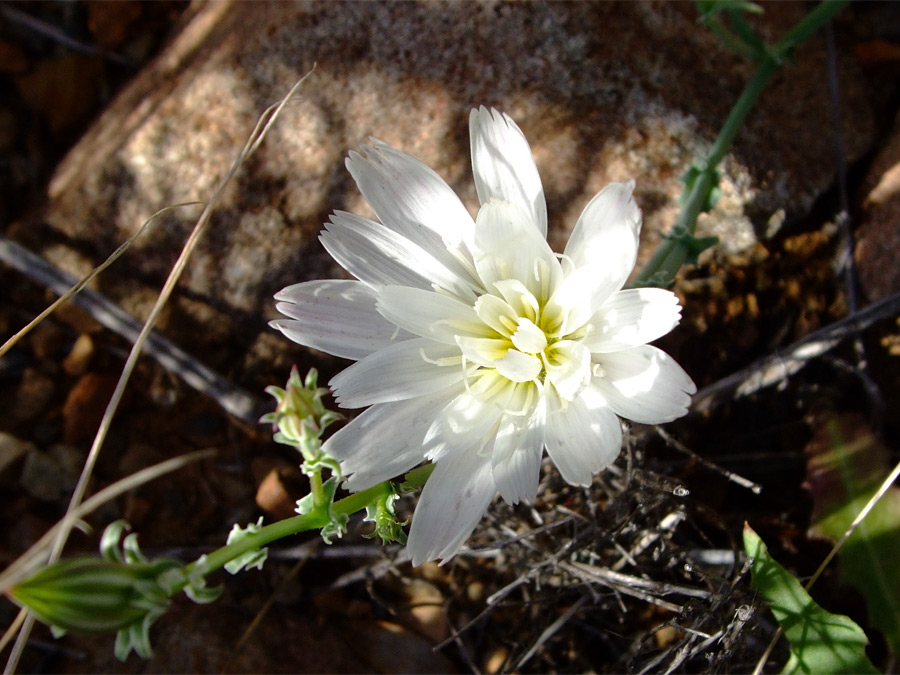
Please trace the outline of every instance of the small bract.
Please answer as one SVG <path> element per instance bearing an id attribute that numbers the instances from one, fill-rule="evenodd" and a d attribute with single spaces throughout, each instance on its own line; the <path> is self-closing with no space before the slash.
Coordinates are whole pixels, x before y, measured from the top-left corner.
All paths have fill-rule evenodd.
<path id="1" fill-rule="evenodd" d="M 276 295 L 278 310 L 288 317 L 270 324 L 298 343 L 356 362 L 329 382 L 342 408 L 369 408 L 329 439 L 322 450 L 340 461 L 350 490 L 363 490 L 428 461 L 437 463 L 416 507 L 407 546 L 413 565 L 456 554 L 498 491 L 510 504 L 535 498 L 544 448 L 568 483 L 583 486 L 618 457 L 623 436 L 618 416 L 649 425 L 670 421 L 685 414 L 697 387 L 672 357 L 647 343 L 669 332 L 681 318 L 676 295 L 658 288 L 621 290 L 636 261 L 641 214 L 632 197 L 634 182 L 610 184 L 586 205 L 561 256 L 546 243 L 547 217 L 544 193 L 530 147 L 520 129 L 507 115 L 481 107 L 470 114 L 471 152 L 476 189 L 481 206 L 474 220 L 446 182 L 421 162 L 379 141 L 350 154 L 346 166 L 381 223 L 345 212 L 333 213 L 320 239 L 327 250 L 356 280 L 313 281 L 287 287 Z"/>

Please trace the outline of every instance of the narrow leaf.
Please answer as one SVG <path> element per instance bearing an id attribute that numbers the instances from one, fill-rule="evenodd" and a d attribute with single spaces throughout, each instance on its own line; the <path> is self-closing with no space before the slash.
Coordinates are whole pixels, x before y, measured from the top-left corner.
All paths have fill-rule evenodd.
<path id="1" fill-rule="evenodd" d="M 752 560 L 751 585 L 767 602 L 790 644 L 790 657 L 782 673 L 815 673 L 824 675 L 832 673 L 878 673 L 867 657 L 864 651 L 868 641 L 862 629 L 848 617 L 829 613 L 816 604 L 794 576 L 787 571 L 770 556 L 767 548 L 759 536 L 746 524 L 743 536 L 745 552 Z"/>

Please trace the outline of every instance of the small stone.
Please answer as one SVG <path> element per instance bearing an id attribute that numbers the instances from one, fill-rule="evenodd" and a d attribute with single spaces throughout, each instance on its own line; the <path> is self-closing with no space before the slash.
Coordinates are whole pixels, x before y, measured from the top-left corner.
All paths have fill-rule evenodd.
<path id="1" fill-rule="evenodd" d="M 347 637 L 350 647 L 367 662 L 374 672 L 427 673 L 449 673 L 457 671 L 452 662 L 445 655 L 435 651 L 431 642 L 395 623 L 384 621 L 357 620 L 348 623 Z"/>
<path id="2" fill-rule="evenodd" d="M 256 496 L 256 505 L 277 521 L 294 516 L 297 499 L 301 496 L 289 482 L 289 470 L 273 468 L 267 474 L 260 484 Z M 303 476 L 297 469 L 297 473 L 301 476 L 294 476 L 294 481 Z"/>
<path id="3" fill-rule="evenodd" d="M 76 484 L 82 468 L 84 457 L 83 453 L 69 445 L 57 444 L 44 451 L 35 451 L 27 455 L 20 481 L 21 486 L 32 496 L 43 501 L 55 502 L 72 492 Z"/>
<path id="4" fill-rule="evenodd" d="M 481 602 L 484 596 L 484 584 L 479 581 L 473 581 L 466 586 L 466 595 L 469 601 L 474 603 Z"/>
<path id="5" fill-rule="evenodd" d="M 29 336 L 29 341 L 32 349 L 35 355 L 38 359 L 54 359 L 57 355 L 62 347 L 64 338 L 62 332 L 59 327 L 48 321 L 44 321 L 37 325 L 31 332 Z"/>
<path id="6" fill-rule="evenodd" d="M 63 361 L 63 368 L 66 373 L 73 376 L 79 376 L 85 373 L 90 363 L 91 358 L 94 352 L 94 346 L 93 341 L 90 335 L 86 333 L 82 333 L 76 340 L 69 353 Z"/>
<path id="7" fill-rule="evenodd" d="M 67 443 L 76 443 L 89 437 L 95 433 L 115 388 L 118 378 L 112 375 L 95 373 L 88 373 L 81 378 L 71 390 L 63 407 L 64 428 L 63 433 L 63 440 Z"/>
<path id="8" fill-rule="evenodd" d="M 54 380 L 33 368 L 25 368 L 16 394 L 15 401 L 10 410 L 9 415 L 12 424 L 16 425 L 33 421 L 44 413 L 46 407 L 49 403 L 53 396 L 55 388 Z"/>
<path id="9" fill-rule="evenodd" d="M 443 609 L 445 599 L 439 588 L 433 584 L 422 579 L 413 579 L 406 587 L 407 602 L 410 610 L 398 613 L 399 618 L 423 635 L 427 637 L 435 643 L 440 643 L 450 635 L 450 628 Z"/>
<path id="10" fill-rule="evenodd" d="M 490 675 L 500 672 L 509 657 L 509 653 L 507 649 L 501 646 L 495 649 L 488 658 L 484 667 L 484 672 Z"/>

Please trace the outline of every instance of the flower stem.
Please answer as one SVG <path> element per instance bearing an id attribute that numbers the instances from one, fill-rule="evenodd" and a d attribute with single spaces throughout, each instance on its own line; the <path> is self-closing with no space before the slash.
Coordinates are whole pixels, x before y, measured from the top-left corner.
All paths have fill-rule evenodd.
<path id="1" fill-rule="evenodd" d="M 693 183 L 686 185 L 682 200 L 682 208 L 672 229 L 680 227 L 692 235 L 695 231 L 698 216 L 702 211 L 717 180 L 716 169 L 725 156 L 739 130 L 765 87 L 794 49 L 816 32 L 847 4 L 850 0 L 825 0 L 806 16 L 783 38 L 769 51 L 731 111 L 708 153 L 699 163 L 700 174 Z M 657 285 L 666 286 L 671 284 L 678 270 L 688 258 L 690 251 L 683 243 L 675 239 L 667 239 L 658 248 L 635 282 L 635 286 Z"/>
<path id="2" fill-rule="evenodd" d="M 322 528 L 329 523 L 328 504 L 318 504 L 314 510 L 307 514 L 293 517 L 262 527 L 259 531 L 231 544 L 222 547 L 207 555 L 203 564 L 204 574 L 220 569 L 232 560 L 248 552 L 257 550 L 275 541 L 300 532 Z M 391 481 L 385 481 L 368 489 L 355 493 L 335 502 L 331 506 L 332 514 L 352 514 L 362 510 L 378 498 L 392 493 Z M 403 484 L 404 489 L 412 489 L 424 485 L 434 468 L 433 463 L 412 470 L 406 474 Z M 188 574 L 199 565 L 199 560 L 185 566 Z"/>

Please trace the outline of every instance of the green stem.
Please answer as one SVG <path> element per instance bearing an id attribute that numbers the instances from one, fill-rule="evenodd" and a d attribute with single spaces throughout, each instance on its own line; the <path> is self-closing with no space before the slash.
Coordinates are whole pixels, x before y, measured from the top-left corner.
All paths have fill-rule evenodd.
<path id="1" fill-rule="evenodd" d="M 321 468 L 320 468 L 308 476 L 310 483 L 310 491 L 313 496 L 313 503 L 316 505 L 317 509 L 321 507 L 324 499 L 321 472 Z"/>
<path id="2" fill-rule="evenodd" d="M 697 220 L 716 181 L 716 169 L 727 153 L 737 133 L 765 87 L 792 51 L 817 31 L 845 6 L 849 4 L 849 0 L 827 0 L 819 5 L 802 20 L 768 52 L 768 56 L 762 63 L 731 111 L 709 152 L 700 162 L 701 173 L 692 185 L 686 186 L 681 210 L 672 229 L 681 227 L 691 234 L 695 232 Z M 687 258 L 689 251 L 677 241 L 669 239 L 660 244 L 654 255 L 634 283 L 635 286 L 645 286 L 653 279 L 662 285 L 669 285 L 677 272 Z"/>
<path id="3" fill-rule="evenodd" d="M 204 567 L 205 573 L 216 571 L 232 560 L 248 552 L 260 549 L 275 541 L 300 532 L 321 528 L 329 523 L 328 504 L 322 504 L 310 513 L 290 518 L 262 527 L 259 531 L 236 542 L 220 548 L 206 556 Z M 392 486 L 389 480 L 367 489 L 354 493 L 330 505 L 332 514 L 352 514 L 362 510 L 379 498 L 392 493 Z M 430 464 L 412 470 L 406 474 L 403 484 L 404 489 L 410 490 L 424 485 L 435 466 Z M 187 575 L 197 567 L 199 560 L 185 566 Z"/>

